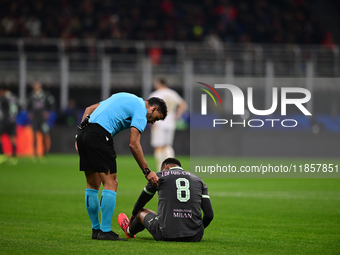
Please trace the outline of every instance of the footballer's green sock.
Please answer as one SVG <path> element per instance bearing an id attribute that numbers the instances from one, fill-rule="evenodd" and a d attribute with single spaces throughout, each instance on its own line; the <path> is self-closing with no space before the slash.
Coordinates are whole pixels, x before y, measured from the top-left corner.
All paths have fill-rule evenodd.
<path id="1" fill-rule="evenodd" d="M 94 229 L 98 229 L 100 228 L 100 224 L 98 216 L 99 211 L 99 207 L 98 190 L 92 189 L 88 189 L 87 187 L 85 195 L 85 202 L 87 210 L 88 213 L 91 221 L 92 227 Z"/>
<path id="2" fill-rule="evenodd" d="M 100 227 L 103 232 L 110 232 L 111 230 L 111 222 L 113 215 L 116 203 L 116 194 L 118 194 L 114 191 L 103 189 L 100 203 L 101 217 L 101 227 Z"/>

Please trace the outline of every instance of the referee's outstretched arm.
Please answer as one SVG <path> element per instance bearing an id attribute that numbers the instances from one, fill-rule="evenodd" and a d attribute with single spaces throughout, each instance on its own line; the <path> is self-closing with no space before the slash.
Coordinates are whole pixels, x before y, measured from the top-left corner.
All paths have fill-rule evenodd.
<path id="1" fill-rule="evenodd" d="M 140 143 L 141 134 L 139 130 L 135 127 L 131 127 L 130 134 L 129 146 L 134 157 L 142 171 L 147 168 L 149 168 L 144 156 L 141 144 Z M 152 171 L 144 177 L 154 186 L 158 186 L 158 178 L 155 172 Z"/>

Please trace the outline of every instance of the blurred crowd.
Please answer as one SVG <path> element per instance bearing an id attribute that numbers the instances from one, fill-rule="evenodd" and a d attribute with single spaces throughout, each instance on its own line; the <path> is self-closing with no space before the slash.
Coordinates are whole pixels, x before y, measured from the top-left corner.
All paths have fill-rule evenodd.
<path id="1" fill-rule="evenodd" d="M 69 100 L 67 107 L 63 110 L 58 112 L 56 109 L 56 103 L 55 98 L 52 93 L 44 89 L 40 81 L 33 82 L 31 91 L 25 102 L 21 102 L 8 85 L 0 84 L 0 165 L 8 160 L 9 163 L 16 164 L 17 151 L 22 155 L 33 155 L 37 158 L 40 158 L 48 153 L 51 146 L 50 129 L 56 124 L 73 127 L 77 126 L 84 112 L 78 108 L 74 100 Z M 29 147 L 33 147 L 31 153 Z M 8 138 L 6 144 L 6 136 Z M 30 143 L 30 136 L 32 141 Z M 19 143 L 19 149 L 17 146 Z"/>
<path id="2" fill-rule="evenodd" d="M 1 0 L 0 5 L 0 37 L 62 38 L 67 39 L 77 38 L 82 39 L 116 39 L 149 40 L 200 41 L 208 40 L 212 42 L 217 41 L 232 43 L 246 42 L 263 43 L 287 43 L 310 44 L 332 43 L 332 36 L 315 17 L 311 11 L 311 0 L 279 0 L 275 1 L 263 0 L 189 0 L 185 1 L 177 0 L 115 0 L 52 0 L 48 1 L 38 0 Z"/>

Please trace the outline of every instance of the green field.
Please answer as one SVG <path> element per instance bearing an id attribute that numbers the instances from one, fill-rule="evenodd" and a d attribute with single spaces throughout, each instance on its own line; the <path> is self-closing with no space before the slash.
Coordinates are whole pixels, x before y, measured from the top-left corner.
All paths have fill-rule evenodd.
<path id="1" fill-rule="evenodd" d="M 138 234 L 136 239 L 131 239 L 126 242 L 99 241 L 91 239 L 91 225 L 85 208 L 84 195 L 86 182 L 82 172 L 78 172 L 78 159 L 76 155 L 49 155 L 41 162 L 35 163 L 29 158 L 19 159 L 18 165 L 0 164 L 0 254 L 175 254 L 340 254 L 340 179 L 205 179 L 214 209 L 215 217 L 200 243 L 178 243 L 156 242 L 146 230 Z M 134 204 L 145 184 L 144 178 L 132 156 L 118 156 L 118 188 L 117 203 L 112 223 L 112 229 L 124 237 L 124 232 L 118 227 L 117 218 L 120 211 L 130 215 Z M 185 168 L 189 169 L 189 157 L 179 157 Z M 149 209 L 157 210 L 156 196 L 148 205 Z M 251 163 L 251 159 L 232 159 L 234 164 L 239 161 Z M 288 164 L 290 159 L 280 159 L 278 164 Z M 148 162 L 153 166 L 153 157 L 147 157 Z"/>

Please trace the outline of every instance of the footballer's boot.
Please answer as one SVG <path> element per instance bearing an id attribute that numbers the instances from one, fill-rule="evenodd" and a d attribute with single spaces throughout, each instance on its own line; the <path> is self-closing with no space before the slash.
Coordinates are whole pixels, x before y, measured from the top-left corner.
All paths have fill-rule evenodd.
<path id="1" fill-rule="evenodd" d="M 100 230 L 97 237 L 98 240 L 104 240 L 121 241 L 127 241 L 127 239 L 120 238 L 118 234 L 112 231 L 108 232 L 104 232 Z"/>
<path id="2" fill-rule="evenodd" d="M 127 233 L 127 229 L 129 225 L 129 223 L 130 223 L 128 218 L 124 213 L 120 213 L 118 216 L 118 222 L 121 228 L 124 232 L 127 238 L 134 238 L 137 236 L 135 235 L 130 235 Z"/>
<path id="3" fill-rule="evenodd" d="M 92 239 L 98 239 L 98 235 L 101 230 L 99 229 L 92 229 Z"/>

